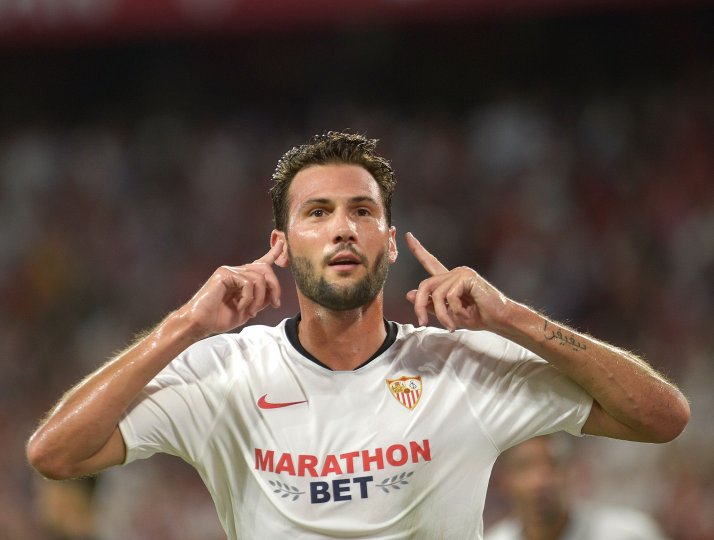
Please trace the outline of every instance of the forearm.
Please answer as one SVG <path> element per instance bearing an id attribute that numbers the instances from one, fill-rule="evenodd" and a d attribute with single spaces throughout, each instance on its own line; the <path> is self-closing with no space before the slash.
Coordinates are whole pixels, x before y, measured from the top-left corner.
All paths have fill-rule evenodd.
<path id="1" fill-rule="evenodd" d="M 44 474 L 58 477 L 75 476 L 69 472 L 101 450 L 117 427 L 121 416 L 150 380 L 173 359 L 197 339 L 185 318 L 173 313 L 148 334 L 68 391 L 46 417 L 29 441 L 27 451 L 30 462 Z"/>
<path id="2" fill-rule="evenodd" d="M 459 267 L 449 270 L 431 254 L 411 235 L 407 235 L 407 245 L 431 276 L 420 283 L 418 289 L 407 292 L 407 299 L 413 303 L 420 324 L 426 324 L 430 310 L 447 329 L 465 328 L 473 330 L 490 330 L 521 345 L 546 360 L 579 385 L 592 396 L 595 402 L 583 429 L 585 433 L 649 442 L 665 442 L 674 438 L 684 429 L 690 414 L 688 402 L 678 389 L 642 360 L 629 353 L 549 320 L 527 307 L 510 300 L 471 268 Z"/>
<path id="3" fill-rule="evenodd" d="M 671 440 L 681 432 L 689 417 L 688 403 L 678 389 L 644 361 L 633 354 L 593 338 L 553 321 L 522 305 L 511 302 L 504 322 L 499 325 L 498 333 L 523 346 L 546 360 L 588 392 L 596 402 L 595 409 L 601 409 L 605 414 L 605 421 L 590 422 L 589 428 L 596 434 L 643 441 L 660 442 Z"/>
<path id="4" fill-rule="evenodd" d="M 282 239 L 276 237 L 269 252 L 252 263 L 237 267 L 221 266 L 213 274 L 186 304 L 171 314 L 149 334 L 78 384 L 63 397 L 32 436 L 27 445 L 27 457 L 31 464 L 46 476 L 62 478 L 88 474 L 121 462 L 125 452 L 118 426 L 121 416 L 151 379 L 189 346 L 209 335 L 228 331 L 243 325 L 268 305 L 278 306 L 280 302 L 280 284 L 272 269 L 273 264 L 286 258 L 286 245 Z"/>

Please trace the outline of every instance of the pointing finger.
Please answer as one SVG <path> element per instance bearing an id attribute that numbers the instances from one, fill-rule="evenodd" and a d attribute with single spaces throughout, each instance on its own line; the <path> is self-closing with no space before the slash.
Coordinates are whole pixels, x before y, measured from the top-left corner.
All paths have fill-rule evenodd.
<path id="1" fill-rule="evenodd" d="M 448 270 L 436 257 L 426 250 L 413 234 L 409 232 L 406 236 L 407 245 L 416 258 L 429 274 L 434 275 L 446 273 Z"/>
<path id="2" fill-rule="evenodd" d="M 255 261 L 257 263 L 265 263 L 271 265 L 275 262 L 281 253 L 283 248 L 283 240 L 279 238 L 267 253 L 260 258 Z"/>

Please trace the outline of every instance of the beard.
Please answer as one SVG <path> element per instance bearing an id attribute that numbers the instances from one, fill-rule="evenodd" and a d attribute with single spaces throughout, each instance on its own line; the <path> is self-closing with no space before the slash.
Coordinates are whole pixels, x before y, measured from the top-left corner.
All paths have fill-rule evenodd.
<path id="1" fill-rule="evenodd" d="M 371 269 L 367 268 L 367 274 L 358 282 L 348 286 L 341 286 L 328 282 L 323 276 L 319 276 L 314 266 L 307 258 L 293 256 L 288 245 L 290 268 L 298 288 L 302 294 L 317 304 L 334 311 L 348 311 L 370 304 L 382 290 L 388 274 L 389 265 L 386 256 L 386 248 L 378 253 Z M 357 255 L 366 267 L 368 262 L 365 257 L 357 253 L 349 246 L 341 246 L 336 252 L 342 250 L 348 250 Z M 326 256 L 325 263 L 330 259 Z"/>

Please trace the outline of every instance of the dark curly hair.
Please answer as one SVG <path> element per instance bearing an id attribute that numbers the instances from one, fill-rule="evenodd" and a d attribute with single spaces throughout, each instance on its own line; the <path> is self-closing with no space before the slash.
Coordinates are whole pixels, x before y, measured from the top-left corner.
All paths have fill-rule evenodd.
<path id="1" fill-rule="evenodd" d="M 391 225 L 391 201 L 396 183 L 395 174 L 389 162 L 374 152 L 378 141 L 358 134 L 330 131 L 324 134 L 314 136 L 309 143 L 291 148 L 279 161 L 272 177 L 273 183 L 270 193 L 272 200 L 275 228 L 281 231 L 286 231 L 288 207 L 288 191 L 291 183 L 297 173 L 304 169 L 313 165 L 336 164 L 351 164 L 361 166 L 372 175 L 379 187 L 388 224 Z"/>

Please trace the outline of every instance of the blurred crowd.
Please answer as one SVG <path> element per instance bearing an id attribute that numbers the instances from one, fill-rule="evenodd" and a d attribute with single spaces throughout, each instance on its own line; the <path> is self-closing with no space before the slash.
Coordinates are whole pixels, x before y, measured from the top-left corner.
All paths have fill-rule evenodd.
<path id="1" fill-rule="evenodd" d="M 585 438 L 577 441 L 580 497 L 640 508 L 654 517 L 672 540 L 714 540 L 714 426 L 709 417 L 714 408 L 714 331 L 714 80 L 709 69 L 700 69 L 681 79 L 623 85 L 612 82 L 575 95 L 559 85 L 507 87 L 455 107 L 428 104 L 373 103 L 348 97 L 310 101 L 300 113 L 279 115 L 267 108 L 237 103 L 222 116 L 169 108 L 82 117 L 75 121 L 36 121 L 0 129 L 0 441 L 0 538 L 52 538 L 43 506 L 46 485 L 25 465 L 24 443 L 38 421 L 63 391 L 189 297 L 218 265 L 251 261 L 266 252 L 272 223 L 268 191 L 275 162 L 287 149 L 324 130 L 349 128 L 380 140 L 380 151 L 392 161 L 399 179 L 393 214 L 398 233 L 413 231 L 447 266 L 470 265 L 510 296 L 587 332 L 639 353 L 683 388 L 692 402 L 692 422 L 680 439 L 662 446 Z M 194 472 L 174 459 L 158 458 L 100 475 L 92 491 L 98 538 L 166 539 L 223 538 L 212 504 Z M 395 320 L 413 322 L 415 318 L 403 295 L 425 276 L 400 239 L 401 254 L 386 287 L 386 313 Z M 286 297 L 280 309 L 263 312 L 255 322 L 272 324 L 298 311 L 289 275 L 280 271 Z M 495 487 L 487 503 L 486 525 L 504 515 L 508 507 Z"/>

